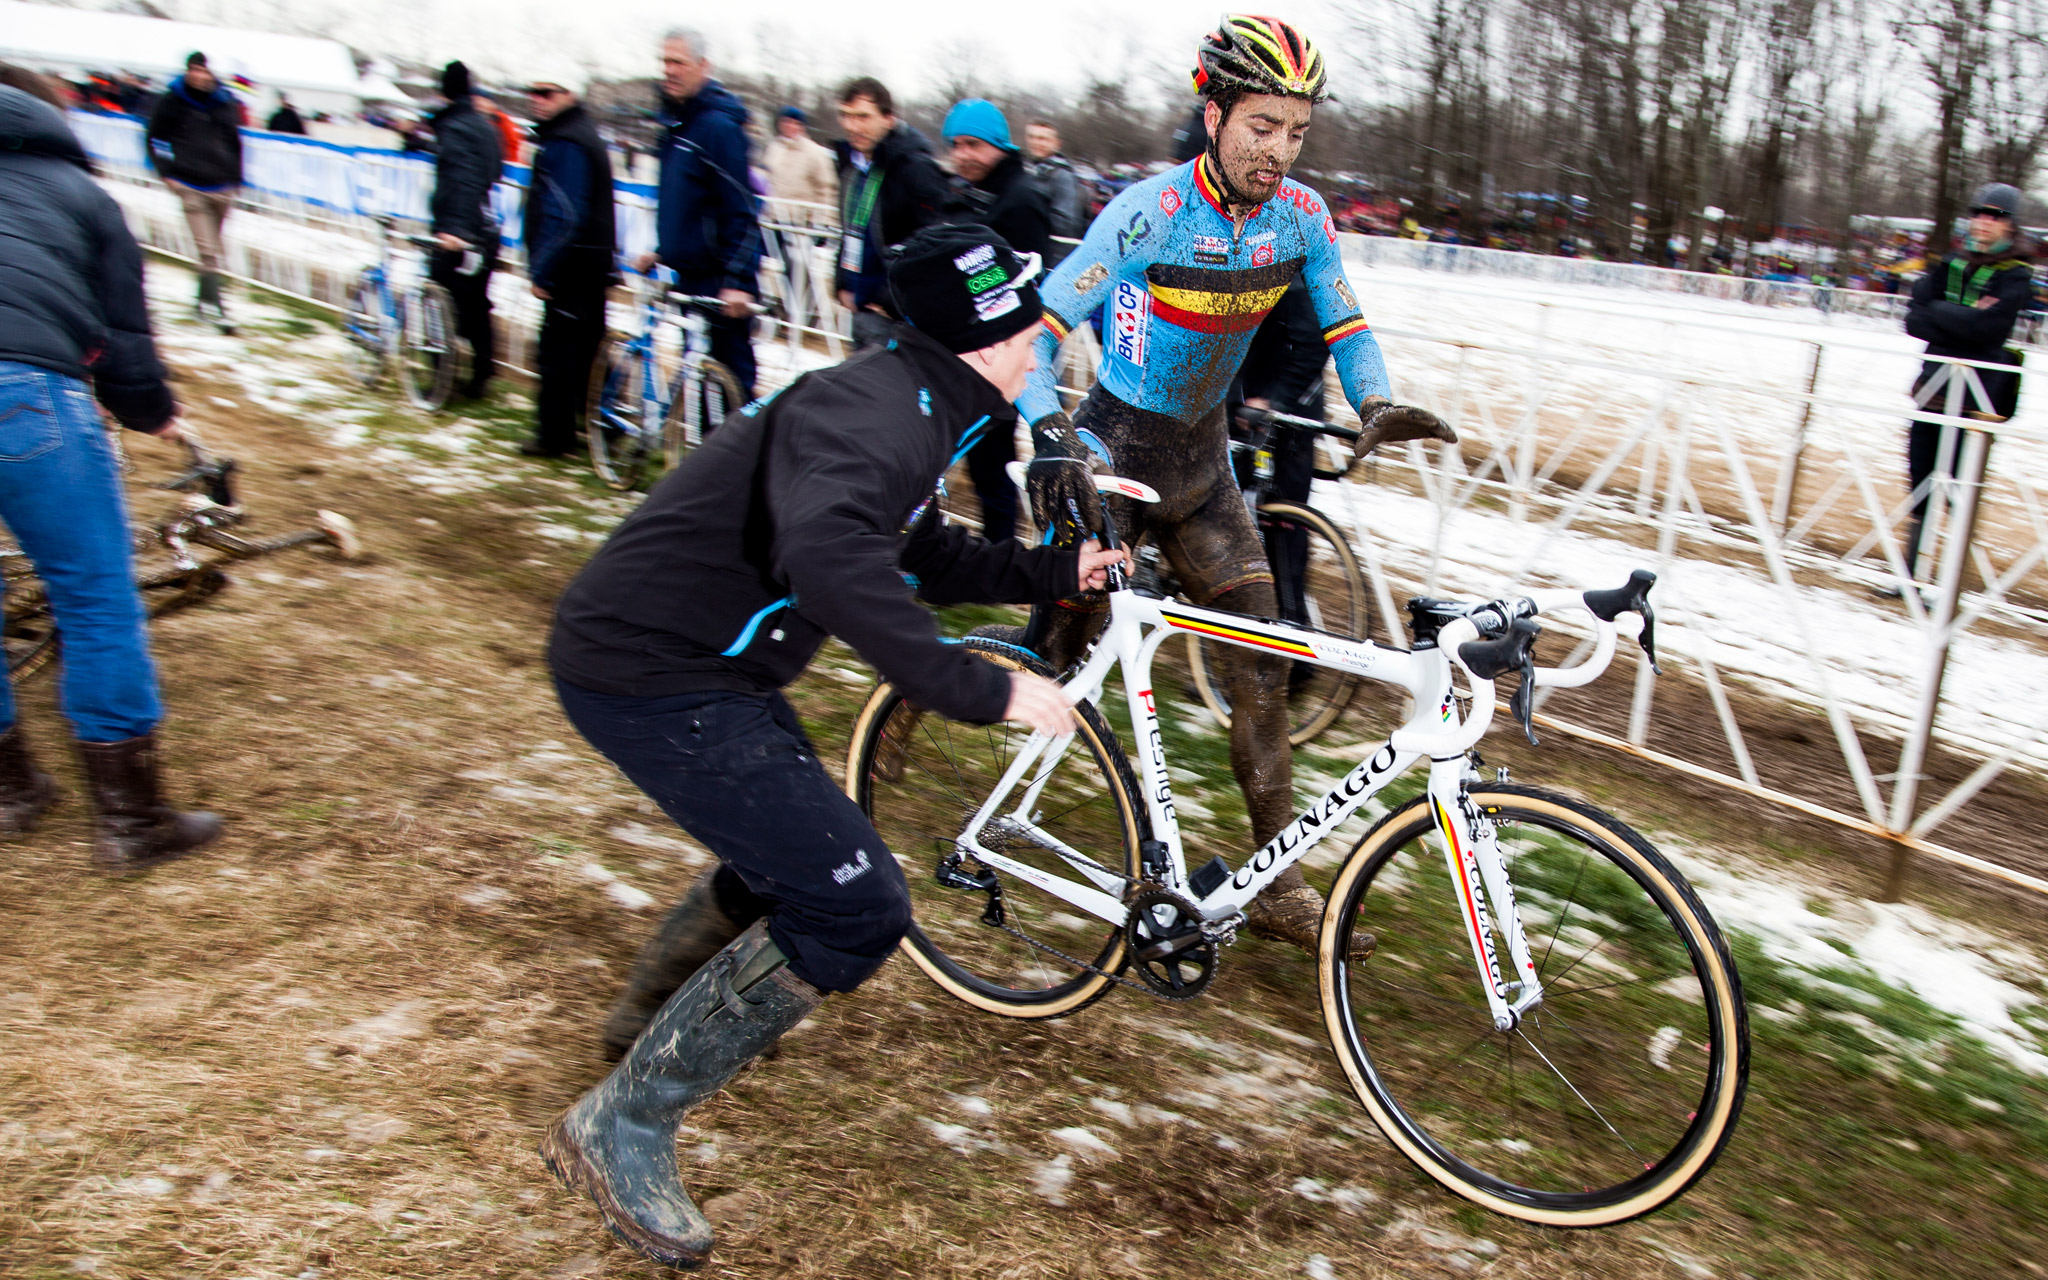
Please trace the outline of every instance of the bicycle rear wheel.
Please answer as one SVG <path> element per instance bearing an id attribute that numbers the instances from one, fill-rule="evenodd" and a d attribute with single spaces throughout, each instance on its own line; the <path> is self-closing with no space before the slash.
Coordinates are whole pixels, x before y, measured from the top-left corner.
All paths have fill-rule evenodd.
<path id="1" fill-rule="evenodd" d="M 361 272 L 349 285 L 342 327 L 347 343 L 347 362 L 350 373 L 366 388 L 375 388 L 384 375 L 387 358 L 383 309 L 379 291 L 366 274 Z"/>
<path id="2" fill-rule="evenodd" d="M 14 680 L 25 680 L 47 668 L 60 650 L 58 634 L 42 583 L 24 557 L 10 555 L 4 568 L 4 616 L 0 616 L 0 638 L 4 643 L 8 673 Z"/>
<path id="3" fill-rule="evenodd" d="M 625 343 L 614 340 L 607 346 L 603 360 L 594 367 L 591 406 L 586 419 L 585 436 L 594 472 L 611 489 L 626 491 L 639 487 L 655 451 L 653 434 L 645 428 L 646 406 L 640 362 Z"/>
<path id="4" fill-rule="evenodd" d="M 905 868 L 915 918 L 902 949 L 927 976 L 957 998 L 986 1011 L 1027 1019 L 1057 1017 L 1077 1011 L 1106 994 L 1126 959 L 1122 928 L 1083 913 L 1013 873 L 993 871 L 956 849 L 957 837 L 994 789 L 1028 732 L 1014 725 L 972 726 L 912 706 L 886 682 L 875 689 L 855 726 L 845 785 Z M 1028 828 L 1002 815 L 981 832 L 982 844 L 1022 863 L 1069 880 L 1085 880 L 1075 863 L 1052 850 L 1055 840 L 1127 884 L 1140 876 L 1141 807 L 1122 751 L 1095 707 L 1079 706 L 1077 732 L 1063 755 L 1030 775 L 1047 778 Z M 1009 670 L 1026 669 L 1051 677 L 1044 665 L 1013 647 L 972 636 L 963 642 L 975 656 Z M 1044 948 L 1084 961 L 1102 972 L 1083 970 Z M 997 812 L 1009 815 L 1022 797 L 1020 790 Z"/>
<path id="5" fill-rule="evenodd" d="M 663 431 L 665 462 L 671 469 L 709 433 L 722 424 L 727 415 L 745 404 L 735 376 L 720 362 L 705 358 L 694 375 L 685 367 L 673 387 L 671 400 Z"/>
<path id="6" fill-rule="evenodd" d="M 1329 519 L 1313 508 L 1289 502 L 1268 502 L 1259 509 L 1258 525 L 1274 571 L 1283 619 L 1357 639 L 1369 639 L 1371 609 L 1363 576 L 1345 536 Z M 1290 672 L 1288 699 L 1291 744 L 1301 746 L 1334 724 L 1360 685 L 1359 676 L 1298 661 Z M 1223 645 L 1189 635 L 1189 661 L 1196 688 L 1206 706 L 1227 729 L 1231 722 L 1230 706 L 1215 672 L 1215 654 Z M 1290 558 L 1301 572 L 1290 571 Z"/>
<path id="7" fill-rule="evenodd" d="M 1491 1210 L 1530 1222 L 1574 1228 L 1610 1225 L 1653 1211 L 1680 1194 L 1710 1168 L 1735 1129 L 1746 1085 L 1750 1043 L 1740 982 L 1718 927 L 1683 877 L 1641 837 L 1612 817 L 1568 798 L 1533 788 L 1497 785 L 1468 792 L 1503 853 L 1545 997 L 1506 1030 L 1496 1029 L 1479 980 L 1459 900 L 1463 887 L 1447 866 L 1427 795 L 1384 817 L 1351 851 L 1330 895 L 1320 941 L 1321 995 L 1328 1032 L 1355 1092 L 1389 1140 L 1420 1168 L 1454 1193 Z M 1346 958 L 1355 929 L 1374 932 L 1378 950 L 1361 962 Z"/>
<path id="8" fill-rule="evenodd" d="M 422 284 L 402 309 L 403 325 L 402 363 L 407 398 L 416 409 L 439 410 L 447 404 L 456 382 L 460 341 L 455 335 L 453 300 L 442 285 L 430 282 Z"/>

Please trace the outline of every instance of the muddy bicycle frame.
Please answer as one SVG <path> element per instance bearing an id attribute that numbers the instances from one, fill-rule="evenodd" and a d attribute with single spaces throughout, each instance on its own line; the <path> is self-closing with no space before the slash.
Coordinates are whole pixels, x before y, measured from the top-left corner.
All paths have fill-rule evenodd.
<path id="1" fill-rule="evenodd" d="M 1459 616 L 1440 627 L 1434 647 L 1405 651 L 1282 622 L 1258 619 L 1139 594 L 1120 568 L 1112 568 L 1109 584 L 1110 621 L 1083 665 L 1062 687 L 1072 702 L 1100 702 L 1112 668 L 1121 668 L 1133 740 L 1141 749 L 1142 786 L 1151 829 L 1146 870 L 1161 886 L 1189 899 L 1210 935 L 1232 928 L 1245 906 L 1387 785 L 1427 757 L 1430 806 L 1494 1025 L 1504 1031 L 1543 999 L 1543 985 L 1527 941 L 1508 870 L 1492 826 L 1465 797 L 1465 784 L 1477 777 L 1466 755 L 1490 727 L 1495 708 L 1494 682 L 1475 673 L 1460 649 L 1482 639 L 1474 617 Z M 1159 646 L 1178 631 L 1406 688 L 1413 699 L 1414 715 L 1232 872 L 1220 857 L 1189 876 L 1151 673 Z M 1033 733 L 955 841 L 955 848 L 987 867 L 1016 876 L 1082 911 L 1121 927 L 1127 922 L 1126 881 L 1037 825 L 1038 801 L 1075 735 Z M 1567 668 L 1532 668 L 1535 686 L 1576 687 L 1596 679 L 1610 663 L 1625 618 L 1638 633 L 1643 619 L 1631 612 L 1604 621 L 1580 590 L 1535 590 L 1472 608 L 1476 616 L 1491 610 L 1501 629 L 1546 610 L 1585 609 L 1596 625 L 1595 649 L 1584 662 Z M 1019 836 L 1055 854 L 1087 880 L 1083 884 L 1005 856 L 1000 845 Z M 1118 477 L 1097 476 L 1096 488 L 1140 501 L 1158 501 L 1150 487 Z M 1470 682 L 1472 712 L 1460 719 L 1453 666 Z M 1503 976 L 1494 932 L 1502 935 L 1514 977 Z M 1104 546 L 1117 546 L 1113 522 L 1104 510 Z M 979 836 L 994 824 L 999 837 L 992 849 Z M 1041 759 L 1045 766 L 1033 779 L 1025 777 Z"/>

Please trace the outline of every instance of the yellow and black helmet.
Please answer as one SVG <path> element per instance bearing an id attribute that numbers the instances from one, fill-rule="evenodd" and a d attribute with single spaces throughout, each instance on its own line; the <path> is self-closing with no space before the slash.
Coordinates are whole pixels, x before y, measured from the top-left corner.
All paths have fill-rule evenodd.
<path id="1" fill-rule="evenodd" d="M 1325 66 L 1321 52 L 1292 26 L 1275 18 L 1244 15 L 1227 15 L 1217 30 L 1204 36 L 1198 51 L 1198 65 L 1192 74 L 1195 91 L 1210 97 L 1233 93 L 1266 94 L 1302 98 L 1313 104 L 1323 102 L 1328 96 Z"/>

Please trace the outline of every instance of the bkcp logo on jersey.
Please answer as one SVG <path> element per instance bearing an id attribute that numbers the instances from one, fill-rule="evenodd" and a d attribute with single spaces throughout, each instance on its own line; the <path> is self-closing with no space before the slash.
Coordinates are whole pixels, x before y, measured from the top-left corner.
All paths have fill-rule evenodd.
<path id="1" fill-rule="evenodd" d="M 1169 217 L 1174 216 L 1182 205 L 1182 200 L 1177 190 L 1169 187 L 1161 191 L 1159 198 L 1159 206 L 1162 213 Z"/>
<path id="2" fill-rule="evenodd" d="M 1252 262 L 1255 267 L 1264 267 L 1272 265 L 1275 257 L 1275 250 L 1272 244 L 1268 243 L 1257 246 L 1252 255 Z"/>
<path id="3" fill-rule="evenodd" d="M 1110 330 L 1108 336 L 1111 351 L 1116 357 L 1133 365 L 1143 366 L 1145 358 L 1149 309 L 1149 296 L 1143 289 L 1129 281 L 1120 281 L 1115 287 Z"/>
<path id="4" fill-rule="evenodd" d="M 1230 241 L 1220 237 L 1205 235 L 1195 235 L 1192 239 L 1193 256 L 1197 262 L 1215 265 L 1228 263 L 1230 248 Z"/>

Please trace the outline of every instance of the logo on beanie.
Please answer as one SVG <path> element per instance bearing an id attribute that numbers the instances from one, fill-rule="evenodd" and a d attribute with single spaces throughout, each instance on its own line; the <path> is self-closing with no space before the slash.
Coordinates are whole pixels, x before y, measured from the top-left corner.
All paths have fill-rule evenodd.
<path id="1" fill-rule="evenodd" d="M 977 296 L 1008 282 L 1008 275 L 999 264 L 969 277 L 966 282 L 969 292 Z"/>
<path id="2" fill-rule="evenodd" d="M 993 245 L 983 244 L 953 259 L 956 268 L 964 274 L 971 274 L 991 265 L 995 262 L 995 251 Z"/>
<path id="3" fill-rule="evenodd" d="M 1006 288 L 997 293 L 977 298 L 975 302 L 976 313 L 979 320 L 985 322 L 1015 310 L 1022 304 L 1016 290 Z"/>

